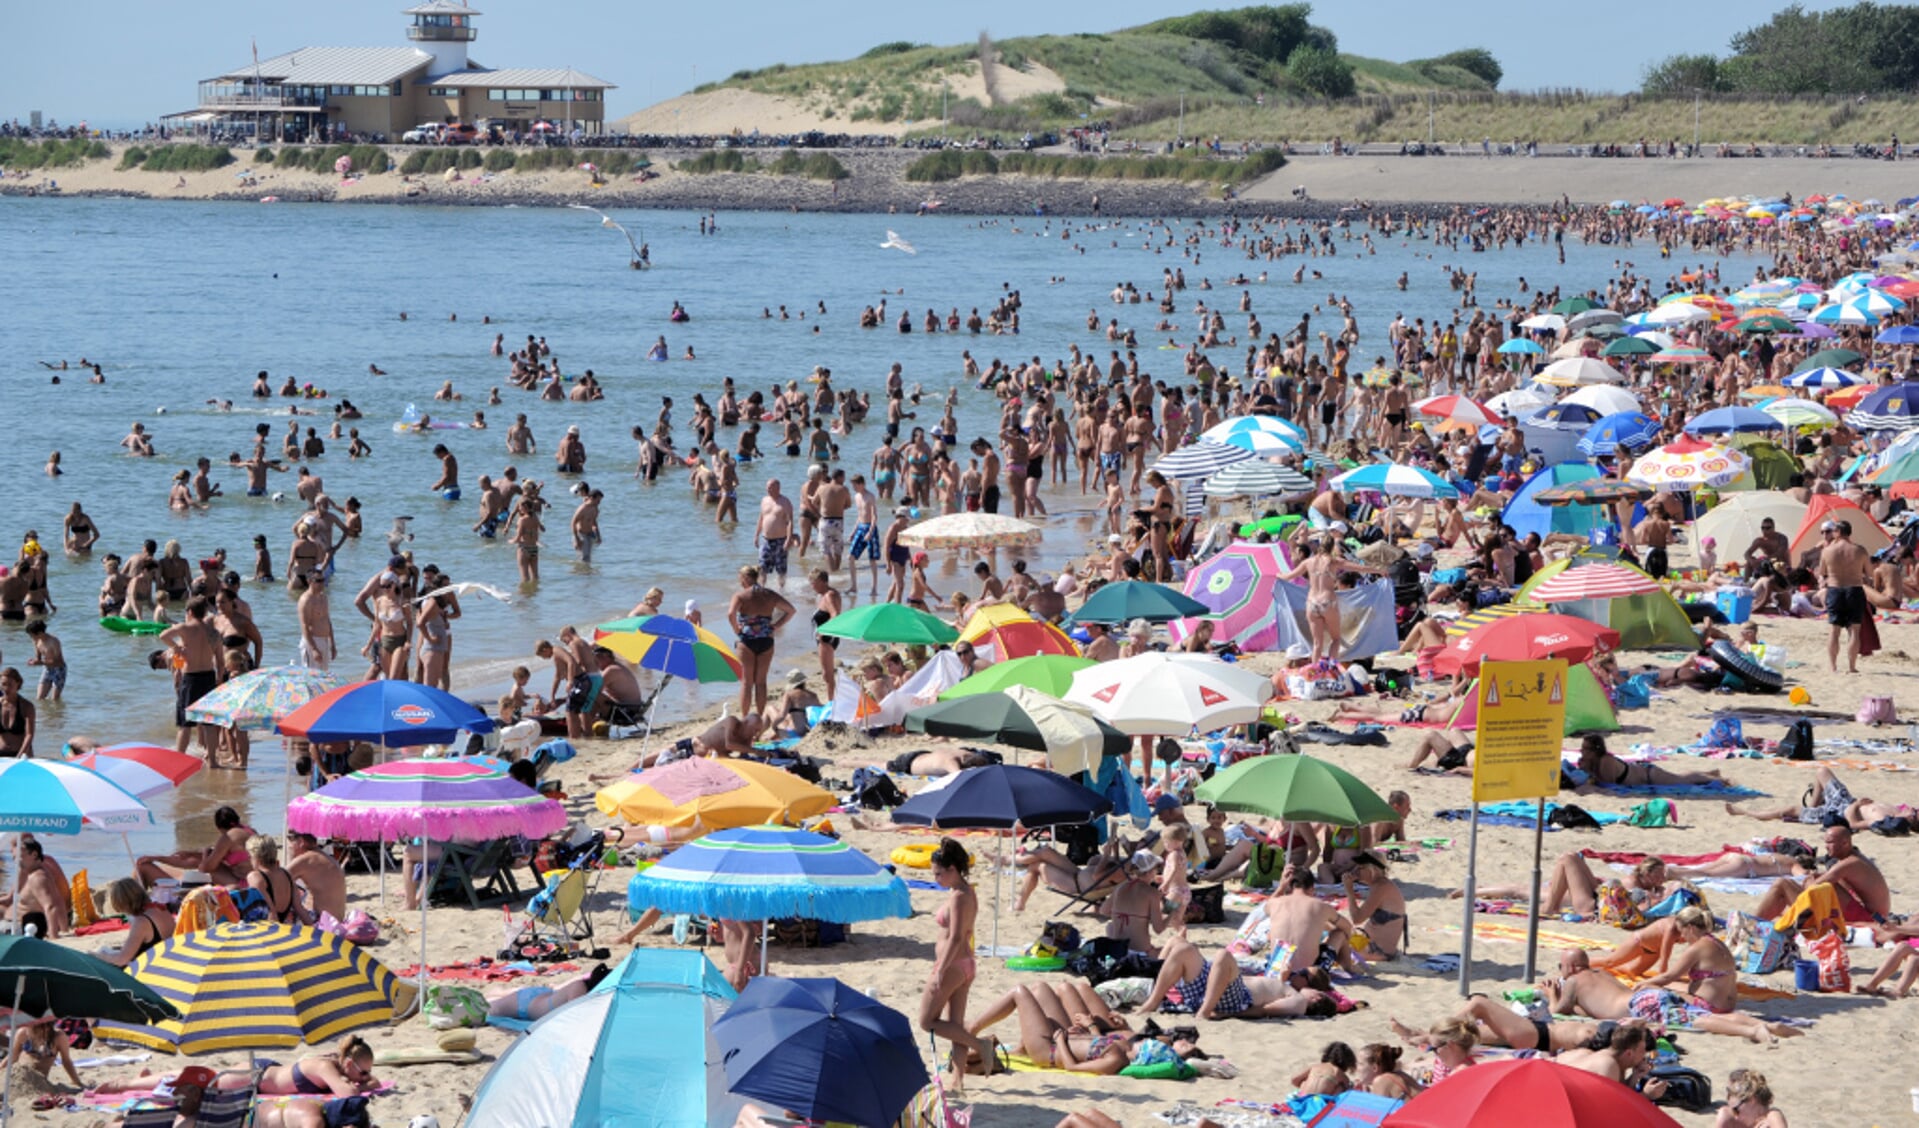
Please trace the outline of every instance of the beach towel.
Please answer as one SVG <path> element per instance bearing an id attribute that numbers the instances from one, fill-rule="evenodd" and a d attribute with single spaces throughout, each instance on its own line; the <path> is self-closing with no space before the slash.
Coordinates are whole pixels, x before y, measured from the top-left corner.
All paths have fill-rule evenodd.
<path id="1" fill-rule="evenodd" d="M 1525 944 L 1528 930 L 1525 926 L 1510 924 L 1500 921 L 1475 921 L 1474 938 Z M 1538 935 L 1542 945 L 1550 944 L 1561 947 L 1574 947 L 1592 951 L 1611 950 L 1616 945 L 1607 941 L 1569 934 L 1549 931 L 1542 928 Z M 1458 932 L 1458 926 L 1446 926 L 1445 931 Z"/>
<path id="2" fill-rule="evenodd" d="M 76 871 L 70 880 L 70 925 L 75 932 L 96 922 L 97 918 L 94 901 L 89 888 L 88 871 L 83 868 Z"/>
<path id="3" fill-rule="evenodd" d="M 1780 931 L 1802 930 L 1809 939 L 1815 939 L 1829 932 L 1847 933 L 1848 926 L 1844 918 L 1837 886 L 1824 882 L 1807 887 L 1774 921 L 1774 927 Z M 1803 915 L 1806 919 L 1803 926 L 1799 923 Z"/>
<path id="4" fill-rule="evenodd" d="M 1737 799 L 1765 796 L 1764 792 L 1741 786 L 1725 784 L 1670 784 L 1666 785 L 1645 785 L 1626 787 L 1615 785 L 1600 785 L 1597 790 L 1609 796 L 1663 797 L 1673 799 Z"/>
<path id="5" fill-rule="evenodd" d="M 129 925 L 124 919 L 116 918 L 107 920 L 99 920 L 80 928 L 73 929 L 73 934 L 77 936 L 91 936 L 111 933 L 128 930 Z"/>
<path id="6" fill-rule="evenodd" d="M 1729 854 L 1745 854 L 1750 852 L 1740 847 L 1727 845 L 1714 852 L 1688 855 L 1680 854 L 1656 854 L 1669 865 L 1688 866 L 1704 864 Z M 1643 852 L 1623 851 L 1607 851 L 1588 848 L 1581 851 L 1582 855 L 1588 859 L 1629 866 L 1634 865 L 1652 855 Z"/>
<path id="7" fill-rule="evenodd" d="M 1315 1119 L 1309 1121 L 1310 1128 L 1377 1128 L 1406 1102 L 1362 1090 L 1345 1092 L 1332 1099 L 1330 1106 Z"/>
<path id="8" fill-rule="evenodd" d="M 217 885 L 197 889 L 187 895 L 176 917 L 175 937 L 185 936 L 221 922 L 238 923 L 240 916 L 227 890 Z"/>
<path id="9" fill-rule="evenodd" d="M 1479 824 L 1483 827 L 1514 827 L 1533 830 L 1535 824 L 1534 818 L 1503 815 L 1489 815 L 1482 813 Z M 1440 810 L 1434 814 L 1440 819 L 1461 821 L 1470 819 L 1471 811 L 1467 808 Z M 1563 828 L 1549 824 L 1544 828 L 1546 832 L 1557 832 Z"/>

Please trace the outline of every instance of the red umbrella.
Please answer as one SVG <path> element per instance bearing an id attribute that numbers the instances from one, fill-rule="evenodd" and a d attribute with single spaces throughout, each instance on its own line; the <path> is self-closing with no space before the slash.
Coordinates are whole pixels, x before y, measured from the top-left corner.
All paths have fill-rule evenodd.
<path id="1" fill-rule="evenodd" d="M 1483 660 L 1512 661 L 1561 657 L 1570 662 L 1582 662 L 1597 652 L 1617 647 L 1621 639 L 1619 631 L 1568 615 L 1548 613 L 1516 615 L 1495 620 L 1450 640 L 1432 665 L 1442 674 L 1475 673 Z"/>
<path id="2" fill-rule="evenodd" d="M 1413 406 L 1420 413 L 1439 417 L 1453 422 L 1477 426 L 1499 426 L 1504 423 L 1500 417 L 1482 404 L 1465 396 L 1446 394 L 1427 398 L 1416 402 Z"/>
<path id="3" fill-rule="evenodd" d="M 1536 585 L 1528 595 L 1535 602 L 1548 604 L 1590 599 L 1614 599 L 1657 591 L 1660 587 L 1658 582 L 1637 569 L 1613 563 L 1596 563 L 1574 568 L 1568 568 Z"/>
<path id="4" fill-rule="evenodd" d="M 1601 1076 L 1538 1058 L 1478 1064 L 1454 1074 L 1410 1101 L 1382 1121 L 1382 1128 L 1506 1128 L 1511 1125 L 1525 1125 L 1529 1128 L 1679 1128 L 1679 1123 L 1631 1088 Z"/>

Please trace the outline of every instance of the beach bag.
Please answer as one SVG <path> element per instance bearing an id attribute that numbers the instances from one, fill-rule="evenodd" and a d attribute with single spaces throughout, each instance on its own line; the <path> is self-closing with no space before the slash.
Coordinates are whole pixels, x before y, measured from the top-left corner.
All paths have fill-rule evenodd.
<path id="1" fill-rule="evenodd" d="M 1548 824 L 1566 829 L 1600 829 L 1601 825 L 1587 810 L 1575 804 L 1567 804 L 1555 808 L 1548 816 Z"/>
<path id="2" fill-rule="evenodd" d="M 1645 926 L 1645 917 L 1640 908 L 1631 898 L 1629 891 L 1622 885 L 1616 882 L 1608 882 L 1597 891 L 1598 920 L 1602 923 L 1623 929 L 1636 929 Z"/>
<path id="3" fill-rule="evenodd" d="M 1655 1104 L 1673 1106 L 1696 1112 L 1708 1109 L 1713 1103 L 1713 1089 L 1710 1078 L 1697 1070 L 1678 1064 L 1654 1066 L 1638 1082 L 1641 1091 L 1653 1081 L 1665 1082 L 1665 1087 L 1658 1097 L 1651 1098 Z"/>
<path id="4" fill-rule="evenodd" d="M 1191 900 L 1185 908 L 1185 924 L 1213 924 L 1224 923 L 1224 884 L 1191 886 Z"/>
<path id="5" fill-rule="evenodd" d="M 1089 863 L 1098 852 L 1100 847 L 1099 831 L 1097 827 L 1089 823 L 1053 827 L 1052 834 L 1055 845 L 1074 865 L 1083 866 Z"/>
<path id="6" fill-rule="evenodd" d="M 1618 686 L 1614 695 L 1614 702 L 1617 708 L 1626 709 L 1636 709 L 1649 707 L 1655 675 L 1641 674 L 1633 677 Z"/>
<path id="7" fill-rule="evenodd" d="M 1703 904 L 1703 899 L 1699 893 L 1689 888 L 1681 887 L 1656 904 L 1643 910 L 1642 915 L 1647 921 L 1654 921 L 1668 917 L 1689 906 Z"/>
<path id="8" fill-rule="evenodd" d="M 485 997 L 475 988 L 450 984 L 429 983 L 422 1012 L 429 1026 L 436 1030 L 485 1026 L 489 1012 L 489 1004 Z"/>
<path id="9" fill-rule="evenodd" d="M 855 769 L 850 785 L 851 797 L 858 806 L 870 810 L 885 809 L 900 805 L 908 798 L 886 772 L 877 769 L 864 767 Z"/>
<path id="10" fill-rule="evenodd" d="M 1742 724 L 1737 717 L 1722 717 L 1715 722 L 1695 747 L 1710 748 L 1743 748 L 1744 744 Z"/>
<path id="11" fill-rule="evenodd" d="M 1864 696 L 1862 700 L 1856 716 L 1857 723 L 1875 726 L 1898 723 L 1892 698 L 1888 696 Z"/>
<path id="12" fill-rule="evenodd" d="M 1737 960 L 1741 974 L 1769 974 L 1781 968 L 1794 953 L 1792 932 L 1778 930 L 1770 922 L 1747 916 L 1734 910 L 1727 917 L 1727 942 Z"/>
<path id="13" fill-rule="evenodd" d="M 1286 862 L 1286 849 L 1255 841 L 1252 846 L 1243 881 L 1248 889 L 1270 889 L 1284 870 Z"/>
<path id="14" fill-rule="evenodd" d="M 1817 961 L 1819 970 L 1819 988 L 1820 992 L 1851 993 L 1850 959 L 1845 946 L 1846 934 L 1844 930 L 1827 931 L 1808 946 L 1808 954 Z"/>
<path id="15" fill-rule="evenodd" d="M 1058 921 L 1050 921 L 1043 926 L 1038 945 L 1047 947 L 1057 954 L 1068 954 L 1079 951 L 1084 944 L 1078 928 L 1070 923 Z M 1126 949 L 1122 948 L 1116 955 L 1124 955 Z"/>
<path id="16" fill-rule="evenodd" d="M 948 1097 L 937 1080 L 926 1086 L 911 1100 L 895 1122 L 893 1128 L 966 1128 L 971 1122 L 971 1107 Z"/>
<path id="17" fill-rule="evenodd" d="M 1282 728 L 1276 728 L 1265 739 L 1271 754 L 1280 755 L 1299 755 L 1301 751 L 1297 737 L 1289 730 Z"/>
<path id="18" fill-rule="evenodd" d="M 1629 825 L 1647 828 L 1662 828 L 1677 825 L 1679 820 L 1675 805 L 1668 799 L 1653 799 L 1636 804 L 1630 811 L 1626 820 Z"/>
<path id="19" fill-rule="evenodd" d="M 1809 720 L 1800 719 L 1793 722 L 1779 743 L 1777 753 L 1780 757 L 1792 761 L 1810 761 L 1814 758 L 1813 751 L 1814 742 L 1813 727 Z"/>

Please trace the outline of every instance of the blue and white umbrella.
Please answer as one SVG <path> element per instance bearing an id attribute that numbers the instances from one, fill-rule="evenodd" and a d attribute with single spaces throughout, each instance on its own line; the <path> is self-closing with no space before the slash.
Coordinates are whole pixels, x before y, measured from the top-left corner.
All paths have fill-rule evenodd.
<path id="1" fill-rule="evenodd" d="M 1260 456 L 1303 452 L 1306 439 L 1303 429 L 1289 421 L 1275 417 L 1248 415 L 1229 419 L 1203 432 L 1199 439 L 1243 448 Z"/>
<path id="2" fill-rule="evenodd" d="M 8 759 L 0 761 L 0 833 L 78 835 L 84 826 L 115 831 L 126 831 L 153 824 L 152 813 L 138 797 L 99 773 L 60 761 Z"/>
<path id="3" fill-rule="evenodd" d="M 1334 479 L 1331 485 L 1336 489 L 1347 492 L 1370 491 L 1396 496 L 1439 499 L 1458 498 L 1458 490 L 1447 481 L 1419 467 L 1395 464 L 1373 464 L 1355 469 Z"/>
<path id="4" fill-rule="evenodd" d="M 755 920 L 795 917 L 845 923 L 912 915 L 909 892 L 901 879 L 845 842 L 802 830 L 760 825 L 719 831 L 690 842 L 632 878 L 628 887 L 629 905 L 635 909 L 658 908 L 664 912 L 700 914 L 718 919 Z"/>
<path id="5" fill-rule="evenodd" d="M 1589 455 L 1610 455 L 1623 451 L 1634 454 L 1652 447 L 1657 441 L 1660 426 L 1642 412 L 1626 411 L 1607 415 L 1595 422 L 1577 444 L 1580 451 Z"/>
<path id="6" fill-rule="evenodd" d="M 1702 413 L 1687 423 L 1683 430 L 1690 434 L 1724 434 L 1742 432 L 1765 432 L 1782 429 L 1778 420 L 1762 411 L 1742 406 L 1732 406 L 1719 408 Z"/>
<path id="7" fill-rule="evenodd" d="M 1855 299 L 1824 306 L 1812 312 L 1809 320 L 1817 324 L 1828 325 L 1875 325 L 1883 318 L 1884 313 L 1874 309 L 1863 299 Z"/>
<path id="8" fill-rule="evenodd" d="M 1849 426 L 1868 431 L 1901 431 L 1919 428 L 1919 381 L 1904 381 L 1897 384 L 1879 388 L 1865 395 L 1845 417 Z"/>
<path id="9" fill-rule="evenodd" d="M 1865 378 L 1853 372 L 1833 367 L 1820 367 L 1789 375 L 1781 381 L 1784 386 L 1795 388 L 1837 389 L 1850 387 L 1866 382 Z"/>
<path id="10" fill-rule="evenodd" d="M 1152 464 L 1151 469 L 1170 479 L 1207 478 L 1225 467 L 1257 457 L 1254 452 L 1244 447 L 1202 439 L 1178 449 Z"/>

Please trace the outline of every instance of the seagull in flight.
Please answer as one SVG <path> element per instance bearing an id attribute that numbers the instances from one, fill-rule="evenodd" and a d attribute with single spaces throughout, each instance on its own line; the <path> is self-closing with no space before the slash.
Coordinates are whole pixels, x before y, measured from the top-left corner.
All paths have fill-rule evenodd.
<path id="1" fill-rule="evenodd" d="M 887 229 L 887 240 L 879 245 L 882 249 L 896 249 L 911 255 L 916 255 L 917 251 L 909 242 L 905 240 L 895 231 Z"/>
<path id="2" fill-rule="evenodd" d="M 614 229 L 626 236 L 629 242 L 634 260 L 640 260 L 640 250 L 631 233 L 620 224 L 605 214 L 589 206 L 581 204 L 572 204 L 568 207 L 577 210 L 586 210 L 600 217 L 602 227 Z"/>
<path id="3" fill-rule="evenodd" d="M 474 591 L 478 591 L 504 603 L 515 602 L 512 593 L 488 584 L 476 582 L 461 582 L 442 587 L 418 597 L 414 602 L 418 605 L 430 599 L 449 593 L 464 595 Z"/>

